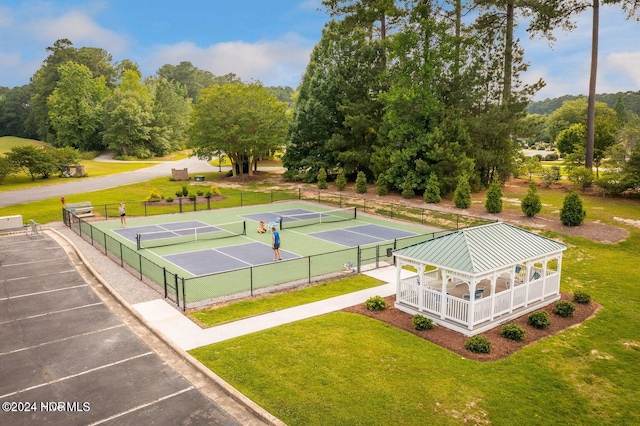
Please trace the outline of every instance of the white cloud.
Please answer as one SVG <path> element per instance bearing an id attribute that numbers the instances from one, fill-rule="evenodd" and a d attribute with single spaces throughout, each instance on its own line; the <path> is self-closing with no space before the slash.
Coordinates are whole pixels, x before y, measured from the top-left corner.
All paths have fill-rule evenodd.
<path id="1" fill-rule="evenodd" d="M 182 61 L 188 61 L 198 68 L 210 71 L 215 75 L 224 75 L 232 72 L 245 81 L 258 80 L 267 85 L 289 85 L 295 87 L 299 82 L 309 60 L 310 53 L 313 47 L 313 42 L 293 34 L 288 34 L 278 40 L 261 41 L 254 43 L 239 41 L 220 43 L 202 48 L 190 42 L 158 47 L 151 57 L 144 61 L 146 66 L 153 69 L 152 73 L 165 64 L 171 64 L 175 65 Z"/>
<path id="2" fill-rule="evenodd" d="M 92 18 L 83 12 L 79 11 L 71 11 L 59 17 L 55 18 L 43 18 L 32 21 L 29 26 L 34 38 L 51 43 L 58 39 L 65 38 L 70 40 L 77 46 L 87 45 L 94 46 L 98 46 L 114 54 L 119 54 L 125 50 L 127 43 L 125 38 L 118 34 L 100 27 Z"/>

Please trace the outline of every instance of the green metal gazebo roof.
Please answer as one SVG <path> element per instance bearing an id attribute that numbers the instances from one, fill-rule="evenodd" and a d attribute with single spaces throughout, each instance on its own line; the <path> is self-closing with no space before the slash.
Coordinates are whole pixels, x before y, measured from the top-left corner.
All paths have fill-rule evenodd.
<path id="1" fill-rule="evenodd" d="M 454 231 L 431 240 L 394 251 L 394 255 L 401 257 L 436 266 L 473 275 L 480 274 L 560 252 L 567 248 L 564 244 L 530 232 L 503 222 L 499 222 L 490 224 Z"/>

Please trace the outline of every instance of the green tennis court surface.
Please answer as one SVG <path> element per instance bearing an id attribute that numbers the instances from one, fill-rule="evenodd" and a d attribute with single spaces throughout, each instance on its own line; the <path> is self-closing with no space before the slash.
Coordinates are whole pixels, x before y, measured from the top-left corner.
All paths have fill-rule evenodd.
<path id="1" fill-rule="evenodd" d="M 428 239 L 427 235 L 439 230 L 433 228 L 390 220 L 358 212 L 354 209 L 334 209 L 308 202 L 287 202 L 281 203 L 169 215 L 128 218 L 128 227 L 123 228 L 118 220 L 91 223 L 99 230 L 132 249 L 149 261 L 184 279 L 188 288 L 187 300 L 199 300 L 248 290 L 248 282 L 251 290 L 297 280 L 302 278 L 341 271 L 347 262 L 363 264 L 390 260 L 386 249 L 403 247 Z M 262 234 L 256 231 L 260 220 L 280 229 L 282 261 L 273 261 L 272 236 L 270 232 Z"/>

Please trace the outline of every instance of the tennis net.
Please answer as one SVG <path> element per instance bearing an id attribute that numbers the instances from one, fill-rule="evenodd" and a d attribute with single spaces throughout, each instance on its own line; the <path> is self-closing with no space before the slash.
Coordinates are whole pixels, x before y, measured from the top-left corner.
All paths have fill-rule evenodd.
<path id="1" fill-rule="evenodd" d="M 347 208 L 337 209 L 327 211 L 319 212 L 304 213 L 287 216 L 284 215 L 280 217 L 280 229 L 285 229 L 301 227 L 322 223 L 332 223 L 356 219 L 357 215 L 356 207 L 351 207 Z"/>
<path id="2" fill-rule="evenodd" d="M 148 248 L 179 244 L 196 241 L 218 239 L 242 235 L 246 235 L 246 221 L 239 221 L 224 224 L 212 225 L 172 230 L 166 230 L 142 233 L 136 234 L 136 242 L 138 250 Z"/>

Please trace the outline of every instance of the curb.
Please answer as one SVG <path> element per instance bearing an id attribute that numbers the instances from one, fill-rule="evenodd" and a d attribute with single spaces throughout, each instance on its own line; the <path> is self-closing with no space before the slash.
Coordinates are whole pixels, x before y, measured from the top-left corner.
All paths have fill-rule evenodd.
<path id="1" fill-rule="evenodd" d="M 250 412 L 260 419 L 269 424 L 277 426 L 286 426 L 286 424 L 236 389 L 203 365 L 196 359 L 173 342 L 159 330 L 149 324 L 142 315 L 130 306 L 128 302 L 113 289 L 92 266 L 87 260 L 75 244 L 57 230 L 52 228 L 48 228 L 43 230 L 46 234 L 51 232 L 63 239 L 66 243 L 70 245 L 83 264 L 117 302 L 129 312 L 139 322 L 143 325 L 155 335 L 177 355 L 187 362 L 199 372 L 214 382 L 230 397 L 235 401 L 243 406 Z"/>

